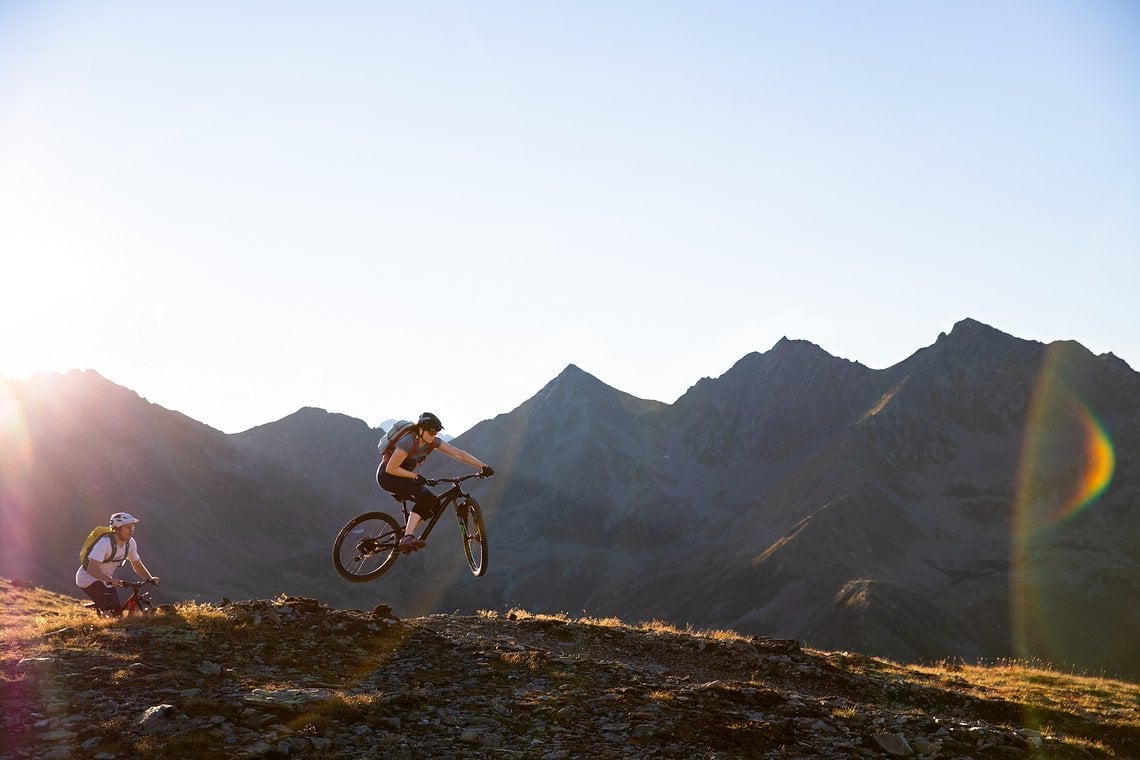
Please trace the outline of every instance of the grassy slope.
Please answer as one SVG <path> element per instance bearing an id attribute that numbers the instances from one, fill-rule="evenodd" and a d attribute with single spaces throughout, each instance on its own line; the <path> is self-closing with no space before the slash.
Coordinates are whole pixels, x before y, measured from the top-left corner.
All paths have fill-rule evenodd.
<path id="1" fill-rule="evenodd" d="M 480 653 L 492 655 L 497 667 L 543 671 L 551 663 L 535 655 L 538 647 L 557 648 L 592 664 L 648 662 L 688 675 L 697 683 L 728 677 L 723 661 L 708 654 L 745 638 L 728 631 L 680 631 L 658 624 L 627 625 L 617 620 L 576 619 L 514 612 L 505 617 L 491 613 L 467 618 L 437 616 L 387 628 L 396 635 L 378 635 L 364 612 L 334 616 L 318 636 L 305 626 L 268 628 L 252 620 L 252 613 L 189 603 L 169 608 L 150 618 L 100 620 L 80 606 L 80 600 L 35 588 L 18 587 L 0 578 L 0 620 L 3 640 L 0 673 L 5 711 L 19 703 L 50 719 L 87 710 L 77 695 L 96 686 L 112 701 L 141 696 L 157 704 L 163 689 L 184 689 L 204 681 L 197 669 L 205 659 L 230 667 L 256 659 L 264 666 L 241 673 L 242 689 L 332 688 L 334 696 L 307 713 L 292 729 L 320 736 L 346 724 L 376 722 L 382 706 L 366 695 L 346 692 L 360 675 L 402 655 L 401 646 L 414 643 L 421 657 L 442 634 L 460 634 Z M 1008 663 L 992 666 L 913 667 L 853 654 L 804 651 L 818 667 L 818 678 L 794 673 L 755 680 L 757 688 L 821 696 L 837 695 L 868 704 L 891 699 L 895 711 L 960 710 L 964 699 L 972 716 L 991 723 L 1036 728 L 1049 739 L 1046 757 L 1140 757 L 1140 685 Z M 206 757 L 225 749 L 206 733 L 169 737 L 132 734 L 123 715 L 108 709 L 100 729 L 107 738 L 93 750 L 145 757 Z M 240 702 L 190 697 L 179 703 L 185 713 L 239 720 Z M 0 755 L 36 745 L 34 735 L 12 731 L 0 748 Z M 529 652 L 498 654 L 492 642 L 506 638 L 536 648 Z M 21 659 L 50 657 L 59 665 L 47 668 L 19 667 Z M 665 703 L 677 697 L 658 694 Z"/>

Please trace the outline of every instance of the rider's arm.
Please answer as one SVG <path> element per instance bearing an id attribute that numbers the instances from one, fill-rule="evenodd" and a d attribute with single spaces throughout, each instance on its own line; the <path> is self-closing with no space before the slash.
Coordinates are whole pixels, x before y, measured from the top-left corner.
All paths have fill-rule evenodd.
<path id="1" fill-rule="evenodd" d="M 405 469 L 401 466 L 408 456 L 408 452 L 398 446 L 393 451 L 385 468 L 385 472 L 390 475 L 411 479 L 417 479 L 417 475 L 412 471 Z"/>
<path id="2" fill-rule="evenodd" d="M 93 561 L 88 564 L 87 572 L 92 576 L 101 581 L 114 587 L 117 585 L 117 581 L 109 574 L 107 574 L 99 563 Z"/>
<path id="3" fill-rule="evenodd" d="M 444 441 L 440 441 L 439 450 L 452 458 L 470 465 L 479 469 L 486 467 L 484 463 L 462 450 Z"/>
<path id="4" fill-rule="evenodd" d="M 152 581 L 157 585 L 160 580 L 148 570 L 140 559 L 131 559 L 130 562 L 134 570 L 141 578 Z"/>

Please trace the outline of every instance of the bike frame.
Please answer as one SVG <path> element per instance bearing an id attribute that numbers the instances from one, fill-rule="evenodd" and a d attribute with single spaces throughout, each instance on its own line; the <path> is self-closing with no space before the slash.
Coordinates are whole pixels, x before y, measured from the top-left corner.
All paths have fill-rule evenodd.
<path id="1" fill-rule="evenodd" d="M 447 478 L 429 479 L 429 485 L 435 483 L 452 483 L 451 487 L 436 495 L 438 507 L 433 516 L 427 520 L 420 538 L 424 541 L 447 509 L 469 494 L 462 490 L 460 483 L 468 479 L 480 477 L 477 473 L 454 478 Z M 409 502 L 415 503 L 413 499 L 400 497 L 393 494 L 393 498 L 400 503 L 403 516 L 405 530 L 411 511 L 408 507 Z"/>
<path id="2" fill-rule="evenodd" d="M 149 585 L 153 585 L 153 581 L 144 581 L 138 582 L 124 581 L 123 584 L 132 588 L 132 592 L 124 603 L 123 608 L 124 613 L 129 615 L 137 611 L 142 603 L 150 603 L 149 594 L 144 594 L 140 591 L 143 586 Z"/>
<path id="3" fill-rule="evenodd" d="M 119 614 L 129 616 L 139 611 L 148 612 L 153 610 L 153 604 L 148 595 L 140 591 L 144 586 L 153 585 L 153 581 L 128 581 L 121 581 L 122 586 L 131 588 L 132 592 L 121 606 Z M 109 611 L 96 607 L 94 602 L 84 602 L 84 606 L 95 610 L 97 615 L 102 616 L 114 614 Z"/>

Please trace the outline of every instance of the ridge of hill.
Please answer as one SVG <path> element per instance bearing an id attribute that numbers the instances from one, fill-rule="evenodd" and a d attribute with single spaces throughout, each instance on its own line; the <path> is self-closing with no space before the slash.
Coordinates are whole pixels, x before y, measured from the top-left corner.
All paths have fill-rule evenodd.
<path id="1" fill-rule="evenodd" d="M 370 611 L 332 608 L 316 599 L 301 597 L 164 605 L 153 615 L 114 620 L 93 617 L 73 598 L 0 578 L 0 615 L 5 643 L 0 659 L 4 712 L 0 759 L 95 758 L 317 757 L 466 758 L 714 758 L 981 757 L 1120 758 L 1140 756 L 1140 685 L 1049 671 L 1009 662 L 985 667 L 952 664 L 918 669 L 871 657 L 806 648 L 796 641 L 743 636 L 730 631 L 682 630 L 659 623 L 628 625 L 618 620 L 536 615 L 521 611 L 397 619 L 385 603 Z"/>

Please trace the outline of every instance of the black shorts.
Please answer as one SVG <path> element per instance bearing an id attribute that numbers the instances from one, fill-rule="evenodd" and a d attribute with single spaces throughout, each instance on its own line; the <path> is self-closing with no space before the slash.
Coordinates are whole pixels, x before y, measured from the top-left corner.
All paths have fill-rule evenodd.
<path id="1" fill-rule="evenodd" d="M 436 496 L 425 486 L 414 480 L 391 475 L 387 473 L 380 467 L 377 471 L 377 482 L 380 487 L 402 499 L 411 499 L 415 504 L 412 511 L 425 519 L 430 519 L 438 509 L 438 501 Z"/>
<path id="2" fill-rule="evenodd" d="M 92 600 L 98 609 L 117 615 L 121 613 L 122 606 L 118 593 L 114 588 L 109 588 L 102 581 L 97 581 L 82 589 Z"/>

